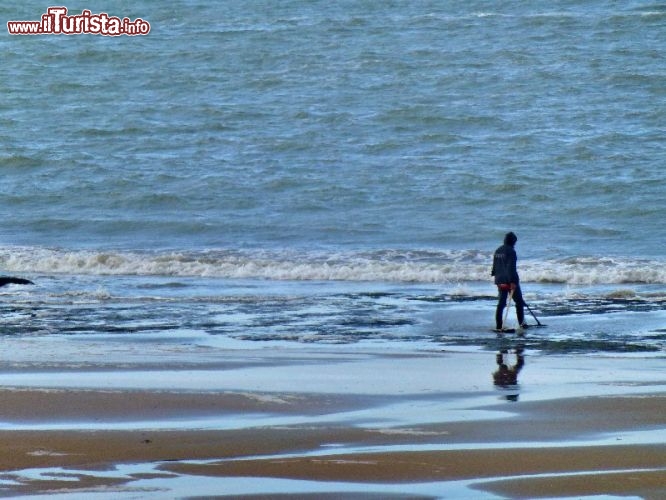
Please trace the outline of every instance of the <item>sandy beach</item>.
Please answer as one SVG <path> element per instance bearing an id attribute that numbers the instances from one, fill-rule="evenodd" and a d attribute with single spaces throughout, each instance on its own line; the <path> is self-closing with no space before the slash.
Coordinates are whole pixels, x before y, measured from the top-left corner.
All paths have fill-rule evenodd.
<path id="1" fill-rule="evenodd" d="M 521 351 L 520 344 L 508 339 L 499 352 L 437 349 L 405 351 L 383 347 L 316 346 L 220 349 L 200 362 L 158 363 L 158 356 L 141 361 L 125 354 L 123 364 L 108 349 L 106 361 L 68 358 L 71 339 L 53 338 L 48 364 L 34 357 L 9 360 L 2 365 L 0 436 L 0 494 L 78 498 L 195 498 L 199 497 L 380 498 L 544 498 L 597 495 L 663 498 L 666 493 L 666 437 L 665 428 L 666 382 L 660 357 L 636 359 L 631 356 L 547 356 Z M 515 368 L 519 355 L 522 359 L 516 383 L 504 384 L 496 376 L 500 360 Z M 77 340 L 78 353 L 91 352 Z"/>
<path id="2" fill-rule="evenodd" d="M 666 2 L 313 1 L 245 2 L 111 0 L 63 5 L 30 1 L 2 3 L 0 139 L 0 496 L 76 500 L 233 498 L 344 499 L 666 498 L 666 270 L 664 214 Z M 524 337 L 496 336 L 498 291 L 495 282 L 521 284 L 509 302 L 502 326 L 515 330 L 530 326 Z"/>

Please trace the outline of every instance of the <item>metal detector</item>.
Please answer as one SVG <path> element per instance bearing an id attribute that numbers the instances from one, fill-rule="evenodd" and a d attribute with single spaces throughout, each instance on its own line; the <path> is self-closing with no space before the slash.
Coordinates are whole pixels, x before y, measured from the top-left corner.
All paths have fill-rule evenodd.
<path id="1" fill-rule="evenodd" d="M 532 310 L 527 303 L 523 301 L 528 310 L 533 317 L 537 323 L 536 327 L 544 327 L 547 325 L 542 324 L 536 316 Z"/>

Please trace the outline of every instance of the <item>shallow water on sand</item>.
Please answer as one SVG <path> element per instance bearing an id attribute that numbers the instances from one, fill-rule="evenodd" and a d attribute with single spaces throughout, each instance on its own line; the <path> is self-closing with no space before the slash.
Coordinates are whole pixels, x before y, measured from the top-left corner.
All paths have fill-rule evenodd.
<path id="1" fill-rule="evenodd" d="M 287 345 L 384 345 L 407 349 L 465 347 L 494 350 L 502 341 L 492 332 L 495 303 L 492 286 L 480 283 L 457 285 L 312 281 L 234 280 L 211 278 L 120 276 L 111 277 L 50 275 L 33 277 L 37 284 L 32 286 L 9 285 L 0 295 L 2 334 L 7 338 L 46 339 L 54 335 L 103 343 L 135 345 L 161 343 L 185 350 L 189 344 L 258 347 L 283 343 Z M 666 338 L 665 294 L 660 287 L 647 285 L 628 288 L 597 286 L 527 285 L 525 296 L 532 312 L 525 310 L 527 322 L 533 326 L 519 337 L 526 349 L 546 353 L 616 353 L 648 357 L 663 354 Z M 516 323 L 513 307 L 508 318 L 509 325 Z"/>

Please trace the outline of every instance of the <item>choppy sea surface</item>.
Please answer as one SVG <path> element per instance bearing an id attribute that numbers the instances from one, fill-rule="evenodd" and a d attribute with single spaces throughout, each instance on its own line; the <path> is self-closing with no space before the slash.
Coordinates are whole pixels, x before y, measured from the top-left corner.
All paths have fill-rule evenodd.
<path id="1" fill-rule="evenodd" d="M 89 0 L 81 8 L 150 22 L 149 35 L 112 37 L 85 35 L 0 36 L 3 61 L 0 77 L 0 270 L 33 279 L 35 287 L 8 286 L 0 296 L 3 334 L 28 335 L 155 332 L 165 336 L 182 329 L 249 342 L 423 342 L 437 346 L 457 344 L 486 345 L 493 319 L 494 293 L 489 274 L 491 256 L 507 230 L 518 233 L 519 269 L 528 301 L 549 326 L 530 338 L 535 350 L 662 352 L 666 319 L 666 258 L 663 254 L 666 106 L 666 6 L 652 1 L 531 2 L 339 1 L 238 2 Z M 40 20 L 47 4 L 31 1 L 0 6 L 1 21 Z"/>

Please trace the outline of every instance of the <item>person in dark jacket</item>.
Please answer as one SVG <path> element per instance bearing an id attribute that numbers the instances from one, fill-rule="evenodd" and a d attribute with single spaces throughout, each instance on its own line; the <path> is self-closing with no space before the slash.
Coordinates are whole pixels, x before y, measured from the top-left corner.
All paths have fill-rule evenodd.
<path id="1" fill-rule="evenodd" d="M 497 330 L 502 330 L 504 326 L 502 313 L 506 306 L 509 293 L 512 292 L 512 298 L 515 304 L 518 323 L 522 328 L 527 328 L 524 318 L 524 305 L 525 305 L 520 287 L 519 276 L 517 272 L 517 256 L 514 247 L 518 237 L 512 232 L 505 234 L 504 244 L 497 248 L 494 254 L 491 275 L 494 276 L 494 282 L 498 288 L 498 301 L 495 315 L 496 327 Z"/>

